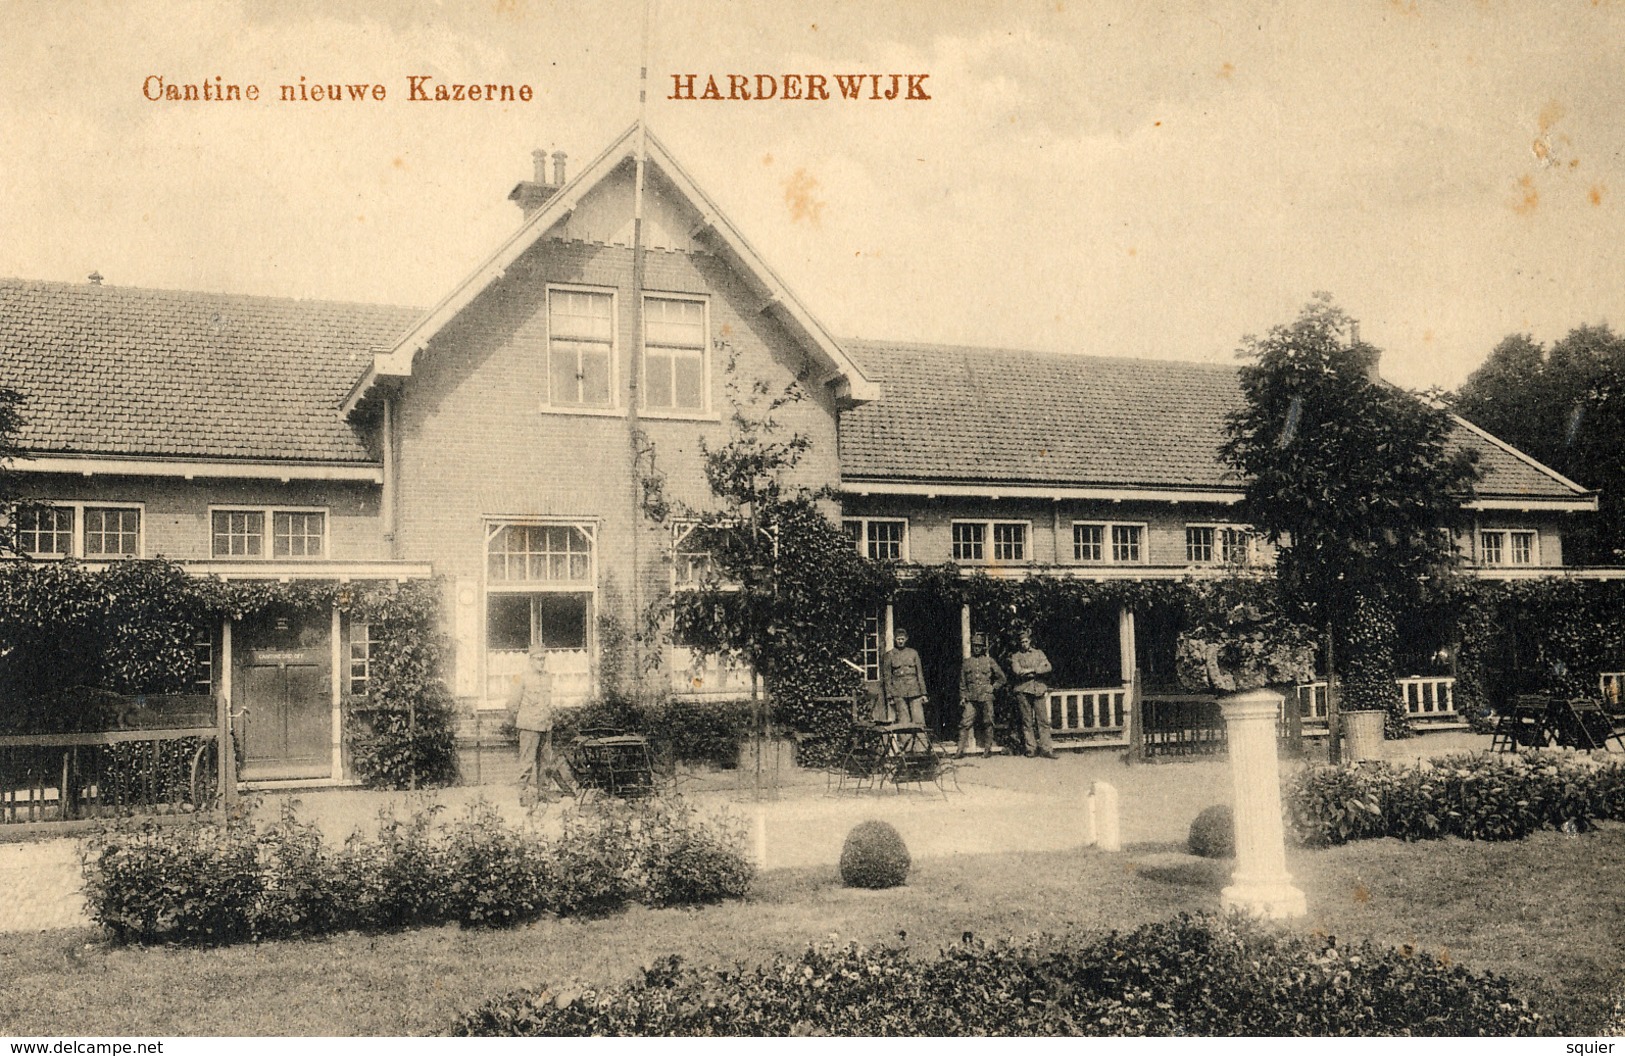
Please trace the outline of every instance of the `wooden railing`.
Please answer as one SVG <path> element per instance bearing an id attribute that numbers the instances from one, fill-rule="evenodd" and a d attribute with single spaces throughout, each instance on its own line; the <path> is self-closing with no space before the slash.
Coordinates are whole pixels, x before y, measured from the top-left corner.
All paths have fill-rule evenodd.
<path id="1" fill-rule="evenodd" d="M 1115 688 L 1051 689 L 1046 698 L 1052 734 L 1100 744 L 1123 744 L 1127 742 L 1127 715 L 1128 691 L 1124 686 Z"/>
<path id="2" fill-rule="evenodd" d="M 1141 697 L 1142 751 L 1146 757 L 1206 755 L 1227 751 L 1227 735 L 1215 694 L 1147 693 Z"/>
<path id="3" fill-rule="evenodd" d="M 1455 678 L 1450 676 L 1411 676 L 1395 680 L 1405 702 L 1407 712 L 1412 718 L 1449 721 L 1458 718 L 1454 700 Z M 1324 728 L 1327 723 L 1327 684 L 1324 680 L 1298 684 L 1288 696 L 1288 706 L 1297 705 L 1304 728 Z"/>

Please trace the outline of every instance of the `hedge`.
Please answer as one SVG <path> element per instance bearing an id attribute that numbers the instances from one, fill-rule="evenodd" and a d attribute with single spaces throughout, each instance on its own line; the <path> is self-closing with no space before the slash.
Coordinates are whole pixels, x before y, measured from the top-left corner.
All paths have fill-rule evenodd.
<path id="1" fill-rule="evenodd" d="M 1556 750 L 1506 756 L 1460 754 L 1407 766 L 1376 763 L 1308 769 L 1289 779 L 1284 795 L 1291 824 L 1301 842 L 1313 847 L 1388 836 L 1411 840 L 1452 836 L 1480 840 L 1517 840 L 1541 828 L 1585 830 L 1599 820 L 1625 820 L 1625 761 L 1616 755 Z"/>
<path id="2" fill-rule="evenodd" d="M 506 926 L 544 916 L 610 912 L 634 901 L 656 906 L 709 903 L 744 895 L 754 878 L 755 867 L 742 851 L 742 832 L 707 820 L 680 799 L 655 799 L 631 805 L 610 801 L 565 816 L 562 835 L 552 840 L 505 822 L 493 806 L 479 801 L 449 824 L 437 821 L 438 807 L 403 819 L 383 815 L 375 838 L 353 835 L 337 848 L 327 845 L 320 831 L 285 806 L 278 821 L 258 829 L 242 822 L 197 822 L 183 826 L 138 825 L 104 831 L 86 843 L 81 862 L 90 917 L 122 942 L 206 945 L 317 935 L 344 930 L 383 931 L 453 922 L 466 926 Z"/>
<path id="3" fill-rule="evenodd" d="M 1507 1036 L 1534 1034 L 1541 1022 L 1503 978 L 1472 972 L 1410 947 L 1340 946 L 1334 937 L 1304 937 L 1241 917 L 1181 916 L 1172 921 L 1082 941 L 1049 937 L 991 944 L 969 936 L 931 958 L 913 959 L 903 947 L 822 944 L 758 967 L 695 968 L 675 955 L 661 959 L 628 984 L 601 989 L 546 988 L 491 1000 L 457 1019 L 451 1033 L 466 1036 L 784 1036 L 824 1034 L 858 1036 L 1072 1035 L 1129 1036 L 1199 1035 L 1336 1036 L 1356 1035 Z"/>

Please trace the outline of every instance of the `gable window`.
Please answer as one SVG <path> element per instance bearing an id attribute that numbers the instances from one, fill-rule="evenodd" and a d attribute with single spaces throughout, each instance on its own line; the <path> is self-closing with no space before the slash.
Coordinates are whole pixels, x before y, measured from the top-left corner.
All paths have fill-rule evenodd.
<path id="1" fill-rule="evenodd" d="M 952 524 L 952 560 L 960 562 L 1022 563 L 1028 560 L 1027 546 L 1028 526 L 1027 522 L 985 522 L 957 521 Z"/>
<path id="2" fill-rule="evenodd" d="M 1530 566 L 1538 563 L 1538 548 L 1537 533 L 1532 530 L 1484 530 L 1479 533 L 1479 546 L 1480 562 L 1485 565 L 1498 566 Z"/>
<path id="3" fill-rule="evenodd" d="M 216 558 L 321 558 L 326 556 L 326 512 L 319 510 L 256 508 L 216 508 L 211 513 L 212 556 Z"/>
<path id="4" fill-rule="evenodd" d="M 549 317 L 548 342 L 549 403 L 556 407 L 608 407 L 612 406 L 613 318 L 613 295 L 609 292 L 568 289 L 550 289 L 548 295 Z"/>
<path id="5" fill-rule="evenodd" d="M 843 526 L 852 540 L 859 553 L 873 560 L 904 561 L 908 560 L 907 531 L 907 520 L 891 518 L 851 518 L 843 520 Z"/>
<path id="6" fill-rule="evenodd" d="M 487 539 L 488 560 L 487 569 L 488 578 L 492 583 L 563 582 L 591 583 L 592 576 L 593 538 L 586 528 L 576 525 L 522 524 L 508 523 L 489 525 Z"/>
<path id="7" fill-rule="evenodd" d="M 1136 524 L 1073 522 L 1073 556 L 1075 561 L 1086 563 L 1134 564 L 1144 563 L 1144 525 Z"/>
<path id="8" fill-rule="evenodd" d="M 17 543 L 20 551 L 34 557 L 75 557 L 93 560 L 140 556 L 142 549 L 140 506 L 89 505 L 81 503 L 61 503 L 49 505 L 24 507 L 17 511 Z"/>
<path id="9" fill-rule="evenodd" d="M 644 405 L 647 409 L 698 412 L 706 411 L 707 341 L 706 303 L 700 299 L 650 296 L 644 299 L 645 347 L 644 354 Z"/>
<path id="10" fill-rule="evenodd" d="M 1252 533 L 1246 528 L 1230 525 L 1186 525 L 1186 561 L 1190 564 L 1251 564 L 1253 557 Z"/>

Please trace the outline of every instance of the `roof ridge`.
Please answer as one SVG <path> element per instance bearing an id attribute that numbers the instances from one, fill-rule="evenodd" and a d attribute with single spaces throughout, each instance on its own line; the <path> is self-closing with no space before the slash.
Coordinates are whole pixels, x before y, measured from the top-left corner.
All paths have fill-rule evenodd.
<path id="1" fill-rule="evenodd" d="M 1116 363 L 1134 363 L 1158 366 L 1177 366 L 1233 373 L 1237 368 L 1232 365 L 1184 359 L 1163 359 L 1145 356 L 1108 355 L 1097 353 L 1057 351 L 1005 346 L 972 345 L 893 339 L 844 337 L 838 339 L 842 344 L 864 347 L 877 351 L 887 348 L 921 352 L 947 351 L 977 354 L 1017 354 L 1068 362 L 1082 360 Z"/>
<path id="2" fill-rule="evenodd" d="M 123 285 L 106 283 L 92 284 L 71 281 L 0 276 L 0 286 L 49 288 L 67 291 L 114 291 L 126 293 L 148 293 L 231 299 L 241 301 L 288 305 L 383 309 L 392 311 L 421 313 L 423 308 L 384 302 L 279 296 L 228 291 L 200 290 L 176 287 Z"/>

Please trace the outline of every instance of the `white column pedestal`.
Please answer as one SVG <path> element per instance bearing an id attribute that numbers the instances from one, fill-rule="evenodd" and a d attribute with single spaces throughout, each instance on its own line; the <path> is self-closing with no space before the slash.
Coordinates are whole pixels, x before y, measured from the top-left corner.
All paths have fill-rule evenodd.
<path id="1" fill-rule="evenodd" d="M 1282 698 L 1271 690 L 1261 689 L 1232 695 L 1219 702 L 1227 726 L 1230 762 L 1235 790 L 1234 810 L 1237 864 L 1231 883 L 1221 894 L 1221 906 L 1275 919 L 1301 916 L 1308 913 L 1304 893 L 1294 886 L 1286 868 L 1276 735 L 1276 724 Z"/>

